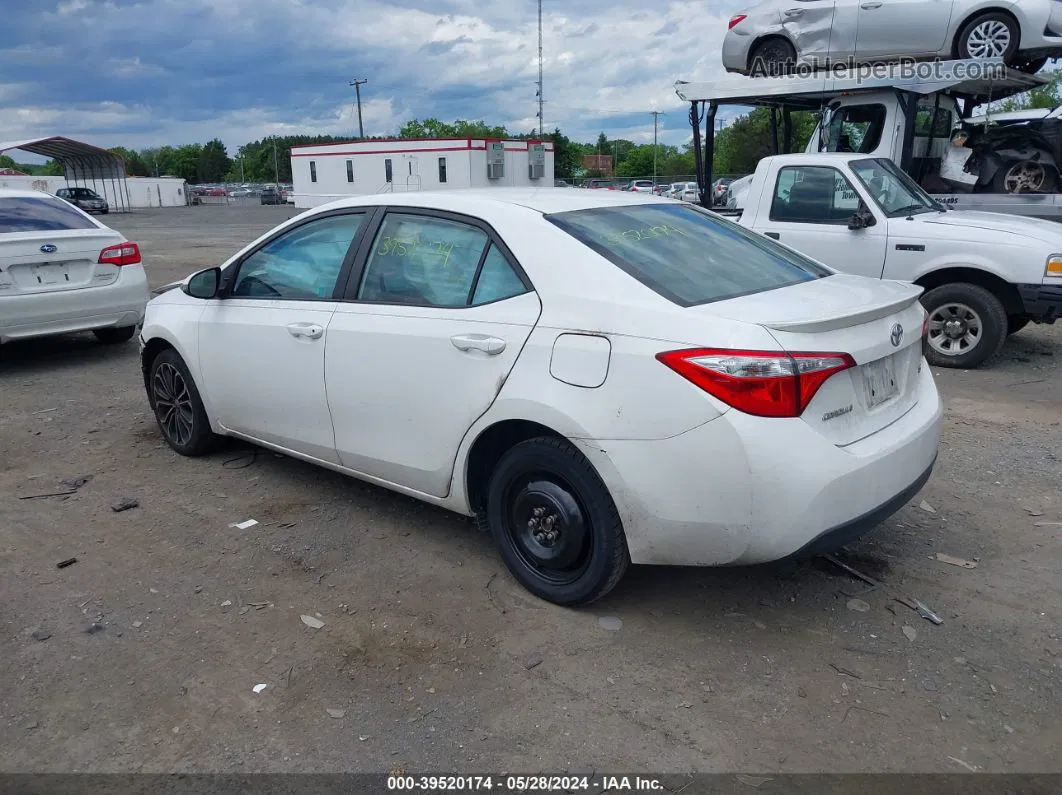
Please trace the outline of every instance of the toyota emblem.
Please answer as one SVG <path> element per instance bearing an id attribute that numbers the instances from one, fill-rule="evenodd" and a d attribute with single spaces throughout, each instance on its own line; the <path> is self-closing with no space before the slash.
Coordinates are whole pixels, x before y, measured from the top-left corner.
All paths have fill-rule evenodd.
<path id="1" fill-rule="evenodd" d="M 890 340 L 894 347 L 899 347 L 903 339 L 904 333 L 903 327 L 898 322 L 891 327 Z"/>
<path id="2" fill-rule="evenodd" d="M 50 244 L 44 244 L 40 246 L 40 251 L 43 253 L 55 253 L 57 250 L 57 246 Z"/>

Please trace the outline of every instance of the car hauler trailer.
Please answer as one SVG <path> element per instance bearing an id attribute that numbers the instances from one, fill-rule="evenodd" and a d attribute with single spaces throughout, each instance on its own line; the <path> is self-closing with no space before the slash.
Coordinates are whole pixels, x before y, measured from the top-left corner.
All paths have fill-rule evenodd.
<path id="1" fill-rule="evenodd" d="M 1011 97 L 1047 83 L 1046 78 L 1007 68 L 1000 58 L 829 69 L 818 73 L 767 77 L 731 76 L 707 83 L 676 82 L 676 94 L 689 103 L 699 192 L 702 205 L 709 208 L 716 115 L 720 106 L 740 106 L 769 109 L 773 154 L 791 153 L 793 111 L 820 113 L 820 120 L 806 147 L 806 153 L 845 151 L 890 158 L 948 208 L 997 212 L 1062 221 L 1062 195 L 1058 195 L 1060 164 L 1041 151 L 978 152 L 955 144 L 952 133 L 968 121 L 977 107 Z M 1040 174 L 1039 190 L 1030 191 L 1029 171 Z M 1021 192 L 996 192 L 1009 184 Z M 732 196 L 742 190 L 741 180 L 732 187 Z"/>

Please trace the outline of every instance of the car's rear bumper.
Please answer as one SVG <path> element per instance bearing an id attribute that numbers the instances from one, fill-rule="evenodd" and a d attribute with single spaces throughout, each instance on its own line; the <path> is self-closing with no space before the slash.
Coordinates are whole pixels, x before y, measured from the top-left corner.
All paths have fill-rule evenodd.
<path id="1" fill-rule="evenodd" d="M 761 563 L 788 557 L 819 543 L 819 547 L 842 542 L 870 529 L 897 510 L 922 487 L 936 459 L 943 408 L 928 367 L 922 367 L 917 405 L 889 426 L 854 444 L 837 448 L 802 420 L 764 420 L 733 410 L 690 431 L 665 440 L 576 442 L 606 483 L 622 517 L 633 562 L 674 565 L 716 565 Z"/>
<path id="2" fill-rule="evenodd" d="M 136 326 L 142 324 L 149 293 L 146 274 L 142 265 L 129 265 L 122 268 L 117 280 L 109 285 L 25 295 L 0 295 L 0 343 L 21 339 L 113 327 Z"/>
<path id="3" fill-rule="evenodd" d="M 1026 313 L 1034 322 L 1051 324 L 1062 315 L 1062 285 L 1032 284 L 1019 284 L 1017 287 Z"/>

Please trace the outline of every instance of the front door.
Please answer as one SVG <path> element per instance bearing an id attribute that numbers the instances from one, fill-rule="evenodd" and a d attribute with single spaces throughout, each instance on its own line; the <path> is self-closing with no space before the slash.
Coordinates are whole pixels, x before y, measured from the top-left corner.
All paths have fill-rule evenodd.
<path id="1" fill-rule="evenodd" d="M 877 207 L 867 203 L 877 219 L 875 225 L 854 231 L 848 228 L 849 221 L 859 208 L 862 196 L 840 170 L 830 166 L 787 166 L 778 170 L 769 214 L 762 214 L 753 226 L 755 230 L 839 271 L 881 279 L 886 255 L 887 232 L 883 217 L 878 217 Z"/>
<path id="2" fill-rule="evenodd" d="M 859 58 L 864 60 L 868 57 L 887 57 L 930 55 L 944 48 L 952 14 L 953 0 L 860 0 L 858 17 L 857 48 Z"/>
<path id="3" fill-rule="evenodd" d="M 325 392 L 324 361 L 329 320 L 337 307 L 334 290 L 365 213 L 345 212 L 320 216 L 282 232 L 242 259 L 225 278 L 231 285 L 220 298 L 207 304 L 199 324 L 199 357 L 204 383 L 210 386 L 209 401 L 219 423 L 229 430 L 330 462 L 338 462 Z"/>
<path id="4" fill-rule="evenodd" d="M 325 356 L 325 377 L 339 456 L 345 466 L 376 478 L 438 497 L 447 496 L 458 448 L 469 427 L 491 406 L 539 317 L 540 300 L 505 247 L 476 219 L 431 211 L 394 208 L 385 213 L 359 275 L 352 278 L 347 301 L 339 304 L 328 328 L 329 341 Z"/>

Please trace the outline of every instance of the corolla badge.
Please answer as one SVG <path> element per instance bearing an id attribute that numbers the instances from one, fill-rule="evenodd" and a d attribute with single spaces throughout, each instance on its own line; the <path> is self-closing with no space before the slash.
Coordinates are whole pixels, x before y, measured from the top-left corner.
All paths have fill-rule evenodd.
<path id="1" fill-rule="evenodd" d="M 40 251 L 43 253 L 55 253 L 58 247 L 53 244 L 44 244 L 40 246 Z"/>
<path id="2" fill-rule="evenodd" d="M 892 326 L 890 336 L 891 344 L 895 347 L 899 347 L 903 339 L 904 333 L 903 327 L 898 322 Z"/>

